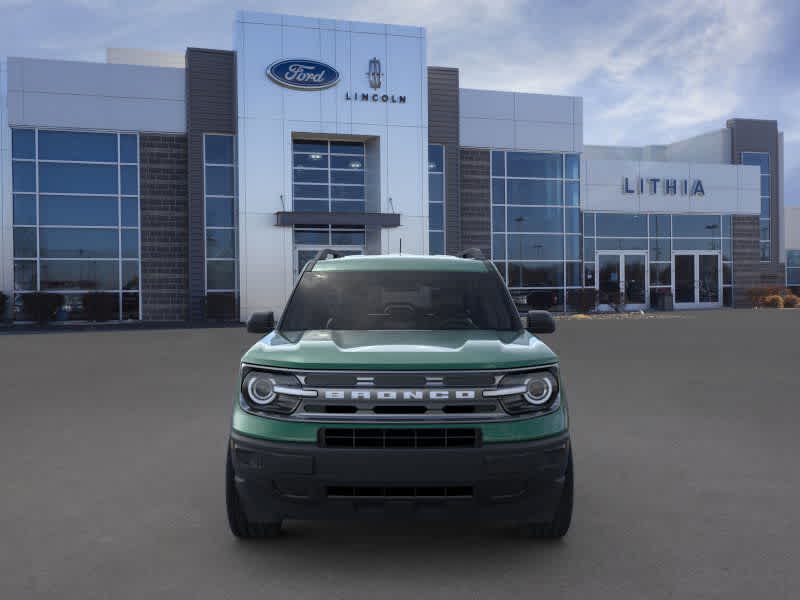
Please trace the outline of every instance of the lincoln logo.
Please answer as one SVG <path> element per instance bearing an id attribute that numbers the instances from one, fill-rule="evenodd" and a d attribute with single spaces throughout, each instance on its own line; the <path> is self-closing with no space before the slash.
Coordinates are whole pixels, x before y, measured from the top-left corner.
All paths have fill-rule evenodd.
<path id="1" fill-rule="evenodd" d="M 268 77 L 280 85 L 294 89 L 311 90 L 320 90 L 336 85 L 340 78 L 339 72 L 331 66 L 318 61 L 301 59 L 290 59 L 277 61 L 269 66 L 267 70 Z"/>
<path id="2" fill-rule="evenodd" d="M 381 65 L 379 60 L 376 56 L 369 61 L 368 73 L 367 74 L 369 81 L 370 87 L 374 89 L 379 89 L 381 86 L 381 80 L 382 78 Z"/>
<path id="3" fill-rule="evenodd" d="M 454 399 L 463 400 L 472 400 L 476 398 L 476 392 L 472 390 L 325 390 L 324 398 L 330 400 L 448 400 Z"/>

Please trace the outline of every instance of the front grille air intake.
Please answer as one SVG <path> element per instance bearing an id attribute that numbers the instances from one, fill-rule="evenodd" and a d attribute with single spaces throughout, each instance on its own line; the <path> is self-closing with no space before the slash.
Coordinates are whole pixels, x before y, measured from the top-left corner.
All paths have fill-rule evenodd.
<path id="1" fill-rule="evenodd" d="M 472 486 L 393 486 L 389 487 L 373 486 L 327 486 L 327 498 L 370 499 L 404 499 L 408 498 L 427 499 L 461 499 L 472 498 L 474 494 Z"/>
<path id="2" fill-rule="evenodd" d="M 323 428 L 320 434 L 320 446 L 336 448 L 466 448 L 477 447 L 480 442 L 479 430 L 475 428 Z"/>

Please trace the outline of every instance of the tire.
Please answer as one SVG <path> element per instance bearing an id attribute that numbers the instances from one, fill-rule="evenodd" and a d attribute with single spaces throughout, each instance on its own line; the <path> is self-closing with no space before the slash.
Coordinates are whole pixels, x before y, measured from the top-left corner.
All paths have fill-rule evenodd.
<path id="1" fill-rule="evenodd" d="M 280 536 L 282 521 L 263 523 L 253 523 L 247 517 L 242 507 L 238 492 L 235 487 L 234 474 L 231 456 L 231 448 L 229 443 L 226 465 L 226 504 L 228 521 L 231 532 L 235 537 L 242 539 L 257 539 L 272 538 Z"/>
<path id="2" fill-rule="evenodd" d="M 552 520 L 546 523 L 529 523 L 522 526 L 522 533 L 527 537 L 538 539 L 559 539 L 565 536 L 570 527 L 572 515 L 573 505 L 574 490 L 572 453 L 570 449 L 565 477 L 564 485 L 559 502 Z"/>

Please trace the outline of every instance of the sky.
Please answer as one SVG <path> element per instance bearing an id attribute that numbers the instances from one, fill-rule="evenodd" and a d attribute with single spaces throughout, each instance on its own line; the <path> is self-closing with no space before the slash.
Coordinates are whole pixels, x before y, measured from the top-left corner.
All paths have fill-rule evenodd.
<path id="1" fill-rule="evenodd" d="M 584 0 L 540 1 L 504 0 L 399 0 L 383 2 L 326 0 L 237 0 L 230 2 L 215 0 L 76 0 L 59 2 L 43 0 L 0 0 L 0 55 L 103 61 L 106 47 L 131 47 L 182 52 L 187 46 L 231 49 L 232 25 L 236 8 L 321 17 L 426 26 L 429 65 L 459 67 L 461 87 L 583 96 L 584 102 L 584 140 L 585 144 L 622 145 L 664 144 L 724 126 L 730 117 L 776 119 L 785 136 L 785 203 L 800 206 L 800 35 L 794 26 L 800 18 L 800 2 L 789 0 L 665 0 L 588 2 Z"/>

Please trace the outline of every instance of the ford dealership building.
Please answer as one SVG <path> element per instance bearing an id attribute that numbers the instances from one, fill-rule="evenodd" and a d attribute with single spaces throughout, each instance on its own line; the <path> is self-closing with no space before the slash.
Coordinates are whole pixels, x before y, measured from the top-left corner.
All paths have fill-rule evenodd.
<path id="1" fill-rule="evenodd" d="M 189 48 L 183 55 L 109 49 L 107 63 L 8 58 L 0 62 L 0 289 L 10 297 L 15 319 L 26 320 L 24 295 L 41 290 L 63 295 L 59 320 L 85 320 L 84 295 L 97 291 L 115 295 L 114 319 L 160 321 L 244 320 L 255 310 L 281 310 L 303 265 L 323 247 L 347 253 L 455 253 L 475 246 L 494 261 L 514 295 L 551 310 L 577 310 L 588 288 L 596 289 L 602 306 L 695 308 L 750 305 L 746 290 L 757 286 L 784 287 L 788 270 L 783 214 L 783 137 L 775 121 L 732 118 L 720 129 L 667 145 L 624 147 L 583 145 L 583 98 L 460 88 L 458 69 L 427 66 L 424 28 L 241 12 L 235 23 L 234 51 Z"/>

